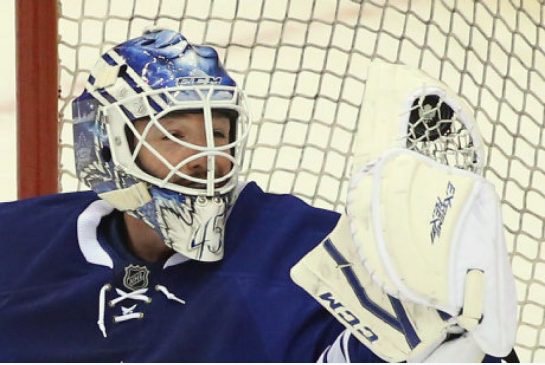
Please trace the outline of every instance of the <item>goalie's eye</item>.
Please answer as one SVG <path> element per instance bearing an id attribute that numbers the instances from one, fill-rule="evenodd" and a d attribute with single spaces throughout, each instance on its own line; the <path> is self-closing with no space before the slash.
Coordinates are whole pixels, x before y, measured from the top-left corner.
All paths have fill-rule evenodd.
<path id="1" fill-rule="evenodd" d="M 452 119 L 454 115 L 454 110 L 437 95 L 426 95 L 418 98 L 413 101 L 409 118 L 409 137 L 416 141 L 433 141 L 443 136 L 449 135 L 451 131 Z"/>
<path id="2" fill-rule="evenodd" d="M 214 132 L 214 137 L 217 139 L 224 139 L 228 138 L 228 136 L 226 132 L 220 129 L 215 129 Z"/>
<path id="3" fill-rule="evenodd" d="M 170 135 L 176 139 L 178 139 L 180 140 L 184 138 L 184 135 L 181 133 L 177 131 L 169 131 Z M 164 135 L 162 138 L 162 140 L 167 141 L 172 139 L 168 137 L 170 136 Z"/>

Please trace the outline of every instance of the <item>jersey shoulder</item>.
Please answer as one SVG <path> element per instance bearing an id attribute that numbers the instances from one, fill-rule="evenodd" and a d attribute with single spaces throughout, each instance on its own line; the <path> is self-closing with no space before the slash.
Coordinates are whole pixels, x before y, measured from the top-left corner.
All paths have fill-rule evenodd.
<path id="1" fill-rule="evenodd" d="M 0 287 L 5 290 L 25 275 L 33 273 L 36 281 L 47 276 L 47 272 L 57 264 L 66 266 L 76 258 L 83 260 L 77 241 L 77 223 L 79 215 L 92 202 L 97 199 L 96 193 L 88 192 L 78 192 L 51 195 L 0 204 L 0 249 L 2 253 L 0 260 Z"/>
<path id="2" fill-rule="evenodd" d="M 270 269 L 270 274 L 275 273 L 283 275 L 283 279 L 289 280 L 289 269 L 308 252 L 317 245 L 333 230 L 339 218 L 339 213 L 327 210 L 313 207 L 293 195 L 265 193 L 254 182 L 250 182 L 244 187 L 235 204 L 227 221 L 226 234 L 226 255 L 231 256 L 240 255 L 238 261 L 244 265 L 262 265 L 263 270 Z"/>
<path id="3" fill-rule="evenodd" d="M 0 215 L 4 218 L 8 217 L 36 211 L 37 212 L 44 210 L 50 211 L 49 213 L 60 210 L 72 210 L 79 206 L 85 207 L 91 202 L 98 199 L 97 195 L 91 191 L 81 191 L 83 192 L 60 193 L 19 200 L 8 202 L 0 202 Z M 26 218 L 32 219 L 32 215 Z"/>
<path id="4" fill-rule="evenodd" d="M 78 214 L 92 202 L 98 198 L 95 193 L 90 192 L 80 192 L 56 194 L 10 202 L 0 203 L 0 234 L 21 233 L 29 234 L 33 231 L 47 231 L 56 229 L 53 224 L 59 222 L 66 222 L 69 217 L 77 212 Z"/>

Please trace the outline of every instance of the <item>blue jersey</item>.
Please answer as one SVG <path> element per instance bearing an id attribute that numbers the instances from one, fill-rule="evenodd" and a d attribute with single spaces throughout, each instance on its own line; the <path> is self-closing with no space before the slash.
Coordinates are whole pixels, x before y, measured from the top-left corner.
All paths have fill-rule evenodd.
<path id="1" fill-rule="evenodd" d="M 0 245 L 2 261 L 0 265 L 0 361 L 113 362 L 161 362 L 314 362 L 345 329 L 329 313 L 290 280 L 289 269 L 323 239 L 336 225 L 338 214 L 309 206 L 293 196 L 263 193 L 254 183 L 249 183 L 242 191 L 227 220 L 224 259 L 216 264 L 186 260 L 177 253 L 164 262 L 150 264 L 135 257 L 120 243 L 124 240 L 123 224 L 111 207 L 91 192 L 61 194 L 0 205 Z M 358 361 L 381 361 L 361 344 L 354 351 Z"/>

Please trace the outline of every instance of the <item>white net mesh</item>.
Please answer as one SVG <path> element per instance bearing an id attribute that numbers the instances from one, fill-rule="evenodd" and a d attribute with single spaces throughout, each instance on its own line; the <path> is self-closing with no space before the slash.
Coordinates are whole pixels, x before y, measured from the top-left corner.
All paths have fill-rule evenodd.
<path id="1" fill-rule="evenodd" d="M 254 120 L 243 178 L 254 180 L 267 191 L 293 193 L 316 206 L 339 210 L 344 206 L 352 145 L 366 81 L 366 68 L 372 58 L 415 66 L 448 84 L 472 106 L 487 149 L 486 177 L 494 183 L 502 199 L 507 239 L 517 283 L 520 322 L 516 347 L 522 361 L 545 361 L 545 249 L 540 246 L 545 240 L 545 184 L 544 107 L 541 94 L 545 88 L 545 6 L 536 0 L 362 0 L 358 1 L 340 0 L 221 0 L 63 0 L 61 4 L 59 49 L 62 91 L 59 102 L 61 125 L 61 180 L 64 192 L 81 188 L 74 177 L 69 101 L 81 92 L 89 71 L 100 54 L 115 44 L 139 35 L 145 27 L 156 25 L 182 31 L 192 42 L 210 44 L 219 50 L 226 67 L 248 94 Z"/>
<path id="2" fill-rule="evenodd" d="M 482 175 L 482 164 L 470 131 L 449 105 L 448 101 L 437 95 L 425 95 L 418 97 L 408 111 L 409 121 L 406 139 L 406 147 L 425 155 L 443 164 L 470 171 Z"/>

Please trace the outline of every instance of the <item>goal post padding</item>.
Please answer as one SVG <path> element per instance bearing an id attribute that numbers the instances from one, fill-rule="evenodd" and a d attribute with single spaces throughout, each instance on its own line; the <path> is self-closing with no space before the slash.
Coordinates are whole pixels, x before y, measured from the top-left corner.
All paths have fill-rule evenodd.
<path id="1" fill-rule="evenodd" d="M 59 156 L 58 119 L 58 61 L 57 0 L 16 0 L 16 8 L 17 110 L 17 185 L 19 198 L 26 198 L 39 195 L 56 193 L 59 189 Z"/>

